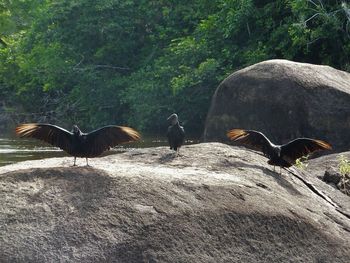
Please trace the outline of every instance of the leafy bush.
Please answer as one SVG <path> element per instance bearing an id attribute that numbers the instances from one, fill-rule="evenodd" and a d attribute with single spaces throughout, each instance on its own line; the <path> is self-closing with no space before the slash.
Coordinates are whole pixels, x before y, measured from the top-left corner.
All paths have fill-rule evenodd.
<path id="1" fill-rule="evenodd" d="M 339 163 L 338 168 L 339 166 L 339 171 L 342 177 L 338 185 L 339 188 L 342 192 L 348 194 L 346 195 L 350 195 L 350 162 L 344 155 L 340 155 L 339 158 Z"/>
<path id="2" fill-rule="evenodd" d="M 248 0 L 184 0 L 172 1 L 108 0 L 44 1 L 34 0 L 30 1 L 6 1 L 0 5 L 0 100 L 5 100 L 7 106 L 16 107 L 23 121 L 47 121 L 69 123 L 78 122 L 84 128 L 110 123 L 130 124 L 137 128 L 154 133 L 163 133 L 166 116 L 176 111 L 189 133 L 201 135 L 212 95 L 220 82 L 235 70 L 267 59 L 280 58 L 319 64 L 325 64 L 349 71 L 350 41 L 350 10 L 348 4 L 338 1 L 270 0 L 266 1 Z"/>
<path id="3" fill-rule="evenodd" d="M 295 165 L 298 168 L 302 170 L 305 170 L 306 169 L 308 165 L 308 161 L 309 155 L 308 155 L 297 159 Z"/>
<path id="4" fill-rule="evenodd" d="M 340 174 L 343 175 L 350 174 L 350 162 L 344 155 L 340 155 L 338 159 L 339 161 L 339 166 L 338 164 Z"/>

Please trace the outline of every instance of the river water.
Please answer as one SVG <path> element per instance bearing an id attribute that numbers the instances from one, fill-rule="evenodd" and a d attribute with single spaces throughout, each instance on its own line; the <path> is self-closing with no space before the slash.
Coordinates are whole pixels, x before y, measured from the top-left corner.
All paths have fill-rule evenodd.
<path id="1" fill-rule="evenodd" d="M 0 166 L 1 166 L 27 160 L 33 160 L 53 157 L 57 157 L 70 156 L 64 152 L 60 149 L 49 145 L 38 140 L 32 139 L 24 139 L 4 137 L 0 137 Z M 105 152 L 102 156 L 119 152 L 121 148 L 137 148 L 152 147 L 163 146 L 167 145 L 167 141 L 165 137 L 153 137 L 151 138 L 145 138 L 138 142 L 133 143 L 123 144 L 114 148 L 109 151 Z M 192 144 L 198 141 L 192 140 L 187 140 L 185 144 Z"/>

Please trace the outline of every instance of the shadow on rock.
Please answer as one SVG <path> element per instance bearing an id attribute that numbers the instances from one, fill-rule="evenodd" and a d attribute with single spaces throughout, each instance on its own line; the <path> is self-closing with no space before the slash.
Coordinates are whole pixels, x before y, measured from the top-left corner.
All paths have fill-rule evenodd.
<path id="1" fill-rule="evenodd" d="M 173 161 L 176 157 L 177 158 L 175 154 L 175 152 L 170 152 L 172 153 L 167 153 L 167 154 L 162 156 L 159 158 L 159 162 L 163 164 L 169 162 Z"/>
<path id="2" fill-rule="evenodd" d="M 225 255 L 228 262 L 309 262 L 313 261 L 318 262 L 342 262 L 342 258 L 345 248 L 336 246 L 331 236 L 327 236 L 309 222 L 301 220 L 297 217 L 267 215 L 256 213 L 247 214 L 237 213 L 224 213 L 219 215 L 210 212 L 197 215 L 192 214 L 175 216 L 170 220 L 168 218 L 151 225 L 145 226 L 135 233 L 136 238 L 131 241 L 112 245 L 108 249 L 109 253 L 105 257 L 121 262 L 174 262 L 174 251 L 176 251 L 176 262 L 216 262 Z M 304 253 L 303 247 L 309 247 L 309 253 Z M 320 246 L 324 250 L 319 250 Z"/>
<path id="3" fill-rule="evenodd" d="M 283 174 L 283 172 L 280 176 L 279 172 L 273 171 L 266 168 L 264 168 L 266 174 L 271 175 L 277 183 L 288 191 L 289 193 L 297 195 L 301 195 L 301 193 L 287 180 L 285 178 Z M 287 176 L 293 176 L 293 175 L 288 173 Z"/>

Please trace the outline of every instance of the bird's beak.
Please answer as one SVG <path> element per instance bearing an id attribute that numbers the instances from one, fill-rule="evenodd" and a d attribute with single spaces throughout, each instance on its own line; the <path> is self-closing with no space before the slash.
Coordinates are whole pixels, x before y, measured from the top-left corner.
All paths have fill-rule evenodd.
<path id="1" fill-rule="evenodd" d="M 177 115 L 173 113 L 174 114 L 172 114 L 166 119 L 169 121 L 175 118 L 177 118 Z"/>

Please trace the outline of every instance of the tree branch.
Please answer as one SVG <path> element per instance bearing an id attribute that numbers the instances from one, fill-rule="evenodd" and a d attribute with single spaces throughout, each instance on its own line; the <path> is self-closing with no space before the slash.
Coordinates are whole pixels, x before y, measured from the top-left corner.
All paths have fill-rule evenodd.
<path id="1" fill-rule="evenodd" d="M 9 46 L 8 45 L 0 36 L 0 44 L 1 44 L 5 47 Z"/>
<path id="2" fill-rule="evenodd" d="M 91 65 L 93 66 L 82 67 L 78 67 L 74 66 L 73 69 L 75 70 L 86 71 L 92 69 L 105 69 L 120 70 L 127 71 L 132 70 L 128 67 L 123 67 L 107 65 Z M 78 62 L 77 66 L 79 64 Z"/>

